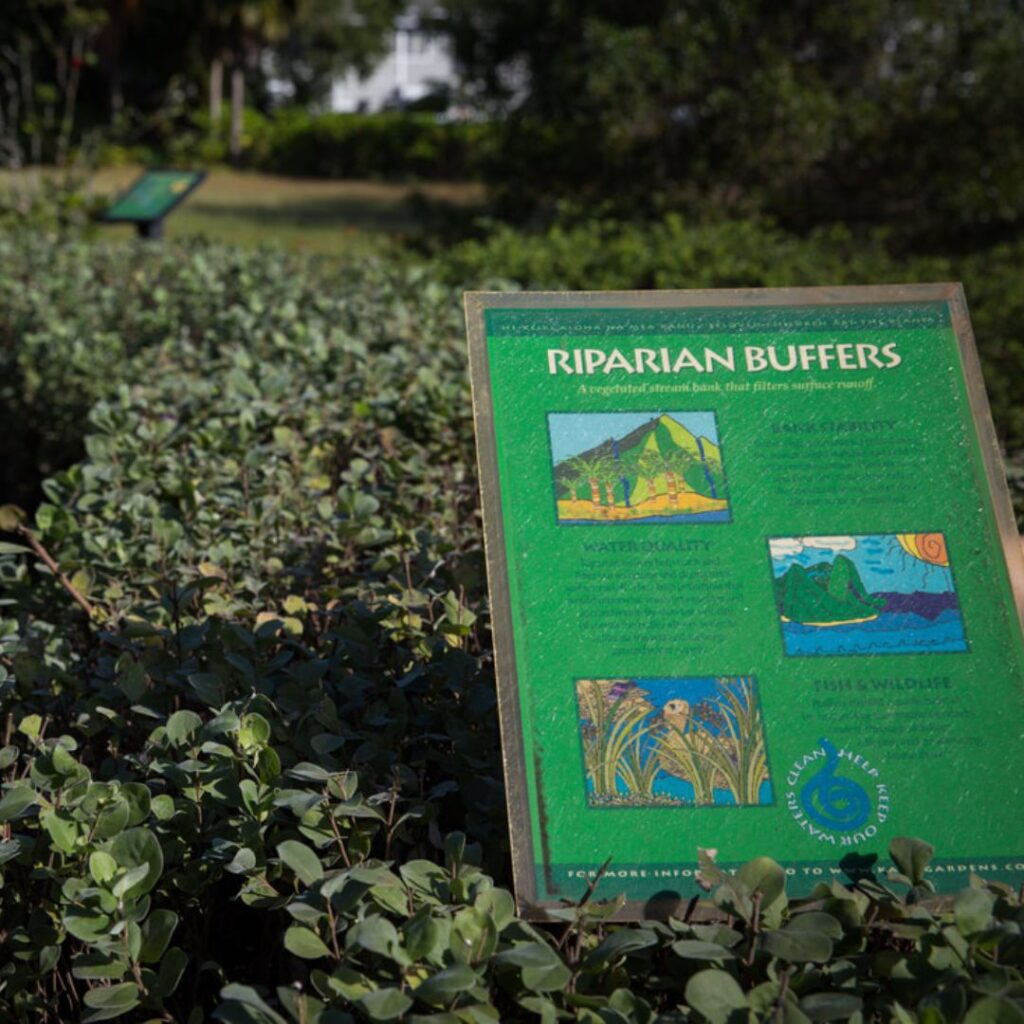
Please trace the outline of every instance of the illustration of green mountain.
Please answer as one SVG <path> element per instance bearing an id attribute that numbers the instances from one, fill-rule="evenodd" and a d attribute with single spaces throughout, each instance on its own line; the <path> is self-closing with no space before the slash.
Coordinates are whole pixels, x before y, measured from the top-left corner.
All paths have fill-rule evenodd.
<path id="1" fill-rule="evenodd" d="M 806 568 L 798 564 L 791 565 L 782 576 L 775 578 L 775 598 L 781 616 L 786 620 L 809 625 L 833 625 L 875 619 L 885 607 L 886 600 L 868 592 L 853 561 L 840 554 L 832 563 L 822 562 Z"/>
<path id="2" fill-rule="evenodd" d="M 561 520 L 619 520 L 639 517 L 723 513 L 728 507 L 721 453 L 718 444 L 705 436 L 695 434 L 671 414 L 660 414 L 619 438 L 611 438 L 592 448 L 559 462 L 553 469 Z"/>

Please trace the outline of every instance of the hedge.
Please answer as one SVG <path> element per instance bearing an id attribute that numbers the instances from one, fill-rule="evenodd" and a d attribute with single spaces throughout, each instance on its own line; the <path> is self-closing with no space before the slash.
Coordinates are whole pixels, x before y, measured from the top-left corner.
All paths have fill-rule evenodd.
<path id="1" fill-rule="evenodd" d="M 401 178 L 450 180 L 468 180 L 480 177 L 485 153 L 493 134 L 488 124 L 443 122 L 432 114 L 388 113 L 372 115 L 346 114 L 310 114 L 304 111 L 283 112 L 267 123 L 265 135 L 254 134 L 250 159 L 253 166 L 261 170 L 286 174 L 327 178 Z"/>
<path id="2" fill-rule="evenodd" d="M 1019 269 L 1024 260 L 1024 240 L 957 256 L 893 254 L 884 233 L 876 232 L 866 237 L 840 225 L 818 229 L 807 237 L 797 237 L 764 220 L 695 222 L 671 213 L 659 221 L 636 223 L 600 218 L 566 222 L 532 234 L 498 223 L 484 225 L 479 238 L 459 243 L 440 256 L 438 273 L 453 287 L 468 281 L 488 288 L 611 289 L 763 287 L 956 281 L 964 283 L 998 431 L 1009 453 L 1024 454 L 1024 403 L 1020 401 L 1019 382 L 1024 376 L 1024 284 Z"/>
<path id="3" fill-rule="evenodd" d="M 336 179 L 380 179 L 465 181 L 481 179 L 496 156 L 500 128 L 492 122 L 452 122 L 427 112 L 339 113 L 312 113 L 304 109 L 285 108 L 267 116 L 249 108 L 244 112 L 239 163 L 248 169 L 295 176 Z M 135 162 L 159 164 L 226 163 L 229 159 L 227 113 L 214 131 L 207 115 L 198 113 L 185 123 L 167 129 L 167 138 L 147 145 L 124 146 L 113 144 L 104 146 L 99 156 L 104 164 Z"/>
<path id="4" fill-rule="evenodd" d="M 699 866 L 719 916 L 616 926 L 614 886 L 602 885 L 539 926 L 517 918 L 509 891 L 507 840 L 461 319 L 455 294 L 422 268 L 364 264 L 339 267 L 268 252 L 247 253 L 210 245 L 95 247 L 28 238 L 4 242 L 4 364 L 34 385 L 6 426 L 22 437 L 32 415 L 53 411 L 44 449 L 62 458 L 74 432 L 85 435 L 83 456 L 42 483 L 43 499 L 28 516 L 11 503 L 0 508 L 0 714 L 0 1019 L 23 1022 L 83 1020 L 272 1022 L 570 1020 L 598 1022 L 891 1020 L 997 1022 L 1024 1016 L 1024 913 L 1018 892 L 975 877 L 954 901 L 936 899 L 924 877 L 931 848 L 916 839 L 895 840 L 893 876 L 820 885 L 810 899 L 787 901 L 782 869 L 763 858 L 728 876 L 705 854 Z"/>

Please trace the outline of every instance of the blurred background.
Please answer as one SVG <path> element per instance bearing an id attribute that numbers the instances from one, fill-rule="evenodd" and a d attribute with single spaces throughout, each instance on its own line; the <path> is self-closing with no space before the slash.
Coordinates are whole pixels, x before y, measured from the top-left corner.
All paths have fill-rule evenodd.
<path id="1" fill-rule="evenodd" d="M 146 166 L 209 169 L 208 179 L 167 222 L 168 239 L 204 238 L 246 246 L 268 243 L 329 257 L 421 260 L 445 287 L 694 287 L 963 279 L 974 312 L 1001 435 L 1012 456 L 1024 446 L 1024 415 L 1013 394 L 1022 365 L 1024 161 L 1024 11 L 1017 0 L 853 0 L 847 3 L 753 0 L 591 0 L 6 0 L 0 31 L 0 215 L 5 231 L 33 228 L 113 241 L 131 238 L 131 226 L 98 228 L 94 217 Z"/>

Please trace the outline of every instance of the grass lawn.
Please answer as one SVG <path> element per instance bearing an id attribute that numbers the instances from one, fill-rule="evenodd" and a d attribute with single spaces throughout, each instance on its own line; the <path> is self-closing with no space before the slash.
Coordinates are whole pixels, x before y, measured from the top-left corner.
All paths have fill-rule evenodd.
<path id="1" fill-rule="evenodd" d="M 418 224 L 412 204 L 415 196 L 436 205 L 467 209 L 483 204 L 483 186 L 471 183 L 423 183 L 415 185 L 383 182 L 298 179 L 218 168 L 211 171 L 201 186 L 166 219 L 165 233 L 168 238 L 201 235 L 227 242 L 245 244 L 275 242 L 292 249 L 336 254 L 375 251 L 391 238 L 415 230 Z M 90 185 L 95 194 L 113 198 L 136 178 L 141 168 L 127 166 L 100 170 Z M 102 226 L 102 237 L 132 237 L 133 226 Z"/>

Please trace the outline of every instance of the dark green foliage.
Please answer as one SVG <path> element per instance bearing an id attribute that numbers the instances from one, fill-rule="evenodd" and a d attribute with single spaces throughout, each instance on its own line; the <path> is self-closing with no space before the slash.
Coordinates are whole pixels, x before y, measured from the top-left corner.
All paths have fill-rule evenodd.
<path id="1" fill-rule="evenodd" d="M 485 123 L 444 123 L 430 113 L 338 114 L 311 114 L 303 109 L 283 110 L 253 128 L 247 163 L 257 169 L 275 173 L 324 178 L 383 178 L 465 180 L 479 178 L 486 154 L 493 145 L 495 128 Z"/>
<path id="2" fill-rule="evenodd" d="M 389 48 L 396 17 L 404 10 L 401 0 L 220 0 L 59 0 L 5 0 L 0 28 L 4 107 L 0 133 L 5 136 L 4 160 L 16 165 L 10 142 L 20 142 L 29 162 L 62 161 L 69 141 L 90 145 L 100 133 L 127 143 L 165 144 L 183 130 L 187 110 L 206 109 L 211 60 L 243 68 L 252 105 L 267 110 L 284 90 L 298 106 L 324 102 L 334 79 L 350 71 L 368 75 Z"/>
<path id="3" fill-rule="evenodd" d="M 807 237 L 798 237 L 762 220 L 695 222 L 675 213 L 648 223 L 595 219 L 560 224 L 533 235 L 502 225 L 491 225 L 484 238 L 460 243 L 441 257 L 439 265 L 446 282 L 491 288 L 610 289 L 764 287 L 952 281 L 964 282 L 997 429 L 1011 454 L 1024 450 L 1024 407 L 1019 400 L 1019 382 L 1024 374 L 1024 291 L 1018 268 L 1024 259 L 1024 242 L 1005 243 L 958 257 L 894 255 L 881 232 L 864 237 L 841 225 L 816 230 Z"/>
<path id="4" fill-rule="evenodd" d="M 281 109 L 268 116 L 250 108 L 245 110 L 241 152 L 236 163 L 248 169 L 300 177 L 415 181 L 432 180 L 457 181 L 479 180 L 497 144 L 500 129 L 491 122 L 447 122 L 428 112 L 340 113 L 315 113 L 293 107 Z M 178 165 L 222 163 L 229 159 L 226 120 L 213 132 L 207 114 L 198 112 L 172 128 L 166 138 L 145 146 L 106 146 L 101 156 L 108 162 L 131 160 L 157 164 L 169 162 Z"/>
<path id="5" fill-rule="evenodd" d="M 1024 17 L 1018 4 L 995 0 L 956 4 L 935 0 L 851 0 L 843 4 L 793 0 L 783 5 L 771 0 L 669 0 L 577 2 L 570 0 L 447 0 L 459 53 L 471 85 L 509 115 L 491 174 L 509 213 L 548 208 L 557 197 L 587 204 L 610 202 L 631 217 L 669 205 L 740 213 L 767 212 L 800 229 L 835 220 L 888 225 L 905 237 L 960 245 L 1013 237 L 1024 215 L 1024 127 L 1019 116 L 1024 86 L 1019 54 L 1024 40 Z"/>
<path id="6" fill-rule="evenodd" d="M 615 905 L 584 900 L 542 928 L 517 920 L 509 893 L 508 856 L 460 310 L 454 294 L 421 269 L 329 265 L 270 253 L 239 253 L 216 246 L 92 248 L 27 239 L 7 243 L 3 265 L 5 402 L 19 402 L 5 427 L 17 439 L 35 430 L 33 457 L 58 463 L 30 517 L 0 506 L 0 722 L 0 1020 L 29 1023 L 80 1020 L 274 1022 L 559 1020 L 603 1021 L 1014 1020 L 1022 1014 L 1019 896 L 973 877 L 953 905 L 935 899 L 926 880 L 930 847 L 909 839 L 892 844 L 898 874 L 878 882 L 821 885 L 811 901 L 787 904 L 782 869 L 764 858 L 726 876 L 704 855 L 699 863 L 722 920 L 613 926 Z M 41 544 L 60 564 L 63 582 L 28 547 Z M 82 433 L 84 457 L 64 467 Z"/>

